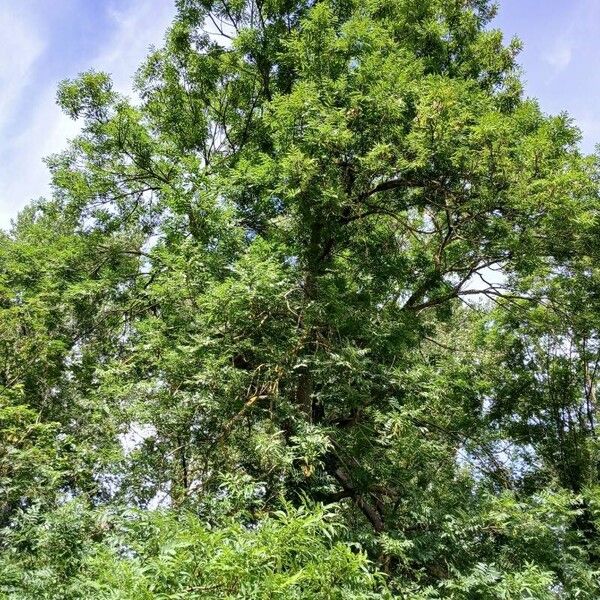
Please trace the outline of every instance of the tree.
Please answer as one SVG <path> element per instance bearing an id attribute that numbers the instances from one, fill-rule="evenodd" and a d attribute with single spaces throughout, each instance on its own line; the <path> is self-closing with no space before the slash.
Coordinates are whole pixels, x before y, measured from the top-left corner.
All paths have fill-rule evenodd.
<path id="1" fill-rule="evenodd" d="M 2 254 L 1 272 L 9 283 L 3 315 L 24 314 L 34 319 L 3 378 L 12 389 L 29 388 L 25 403 L 62 439 L 69 435 L 78 461 L 54 487 L 95 511 L 104 505 L 166 510 L 169 531 L 191 527 L 210 546 L 268 523 L 283 505 L 320 514 L 317 503 L 335 504 L 345 527 L 328 536 L 312 538 L 318 562 L 338 553 L 339 543 L 358 544 L 387 576 L 385 586 L 375 575 L 364 584 L 401 597 L 504 598 L 596 597 L 598 482 L 596 440 L 598 164 L 578 151 L 579 132 L 566 115 L 548 116 L 522 94 L 516 58 L 520 45 L 488 27 L 495 10 L 487 0 L 323 2 L 182 0 L 163 48 L 152 51 L 136 78 L 137 103 L 115 94 L 109 76 L 91 71 L 61 85 L 58 100 L 67 114 L 82 121 L 82 132 L 65 152 L 50 159 L 55 196 L 27 211 L 3 243 L 25 255 Z M 175 598 L 183 588 L 162 583 L 154 541 L 132 565 L 101 549 L 96 560 L 111 566 L 93 576 L 117 590 L 120 584 L 105 573 L 142 578 L 130 588 Z M 225 530 L 212 538 L 197 521 Z M 238 579 L 229 595 L 242 598 L 244 592 Z M 314 590 L 299 588 L 300 597 L 319 597 Z M 28 367 L 28 353 L 46 365 Z M 235 563 L 250 587 L 253 575 Z M 285 577 L 301 576 L 288 564 Z M 128 534 L 119 543 L 135 548 Z"/>

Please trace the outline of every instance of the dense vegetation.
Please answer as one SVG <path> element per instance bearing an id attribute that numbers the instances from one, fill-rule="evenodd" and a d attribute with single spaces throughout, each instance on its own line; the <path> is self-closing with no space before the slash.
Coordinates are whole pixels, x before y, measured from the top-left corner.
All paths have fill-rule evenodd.
<path id="1" fill-rule="evenodd" d="M 0 243 L 0 598 L 23 600 L 56 599 L 378 598 L 535 599 L 600 597 L 600 408 L 596 394 L 600 359 L 600 173 L 598 157 L 581 154 L 578 131 L 566 115 L 548 116 L 522 93 L 516 57 L 520 46 L 489 27 L 495 10 L 487 0 L 178 0 L 178 14 L 161 49 L 153 50 L 136 77 L 136 102 L 114 93 L 109 76 L 91 71 L 60 85 L 59 103 L 83 128 L 64 153 L 50 158 L 54 195 L 25 209 Z"/>

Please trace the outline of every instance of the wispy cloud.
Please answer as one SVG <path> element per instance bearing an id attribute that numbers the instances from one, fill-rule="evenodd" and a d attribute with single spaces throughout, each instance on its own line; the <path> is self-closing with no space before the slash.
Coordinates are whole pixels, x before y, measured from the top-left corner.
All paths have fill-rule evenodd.
<path id="1" fill-rule="evenodd" d="M 45 42 L 34 27 L 9 10 L 9 6 L 5 5 L 0 8 L 0 35 L 3 40 L 4 49 L 0 57 L 0 204 L 0 224 L 6 224 L 15 206 L 19 204 L 15 197 L 23 183 L 29 176 L 28 170 L 21 164 L 19 169 L 15 169 L 15 158 L 20 153 L 18 141 L 11 136 L 10 130 L 14 130 L 14 122 L 26 94 L 31 93 L 33 68 L 45 48 Z"/>
<path id="2" fill-rule="evenodd" d="M 44 42 L 40 37 L 37 32 L 15 14 L 11 13 L 6 5 L 0 7 L 0 32 L 3 42 L 3 50 L 0 56 L 0 133 L 14 113 L 24 91 L 30 83 L 32 67 L 41 54 L 44 48 Z"/>
<path id="3" fill-rule="evenodd" d="M 113 7 L 109 8 L 108 13 L 114 30 L 114 34 L 111 40 L 93 62 L 93 66 L 101 70 L 111 73 L 115 86 L 119 92 L 126 93 L 130 91 L 132 77 L 147 53 L 151 45 L 160 45 L 163 40 L 164 33 L 174 14 L 174 9 L 171 2 L 148 2 L 144 0 L 134 2 L 124 10 Z"/>
<path id="4" fill-rule="evenodd" d="M 567 67 L 571 62 L 573 55 L 573 45 L 572 41 L 565 39 L 560 39 L 555 42 L 552 48 L 547 51 L 544 56 L 544 60 L 557 71 L 561 71 Z"/>
<path id="5" fill-rule="evenodd" d="M 49 53 L 53 50 L 49 32 L 41 33 L 36 24 L 39 20 L 39 13 L 27 15 L 27 11 L 18 11 L 16 2 L 0 7 L 0 33 L 4 46 L 0 61 L 0 227 L 7 228 L 19 209 L 32 199 L 49 194 L 49 177 L 43 158 L 64 148 L 69 138 L 77 135 L 78 125 L 63 115 L 55 103 L 56 79 L 39 81 L 35 74 L 43 73 L 44 62 L 50 60 Z M 111 73 L 118 91 L 125 93 L 130 92 L 133 75 L 152 44 L 159 45 L 174 12 L 173 3 L 166 1 L 157 3 L 144 0 L 120 1 L 120 9 L 108 3 L 103 26 L 110 30 L 108 35 L 100 36 L 95 57 L 82 59 L 80 63 L 64 65 L 64 75 L 93 68 Z M 19 110 L 26 101 L 30 103 L 28 111 Z M 64 0 L 57 0 L 56 7 Z"/>

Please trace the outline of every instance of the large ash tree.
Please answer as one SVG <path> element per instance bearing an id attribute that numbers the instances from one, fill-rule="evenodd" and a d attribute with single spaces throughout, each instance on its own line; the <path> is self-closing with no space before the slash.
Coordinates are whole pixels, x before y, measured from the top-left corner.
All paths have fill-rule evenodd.
<path id="1" fill-rule="evenodd" d="M 109 76 L 91 71 L 60 85 L 59 103 L 83 128 L 66 152 L 48 159 L 54 182 L 54 197 L 31 205 L 0 240 L 0 527 L 0 589 L 6 598 L 590 598 L 600 595 L 600 489 L 597 382 L 600 361 L 599 174 L 597 158 L 579 152 L 579 132 L 566 115 L 548 116 L 520 90 L 517 41 L 506 44 L 490 24 L 496 10 L 487 0 L 178 1 L 178 14 L 161 49 L 152 51 L 137 75 L 135 103 L 113 92 Z"/>

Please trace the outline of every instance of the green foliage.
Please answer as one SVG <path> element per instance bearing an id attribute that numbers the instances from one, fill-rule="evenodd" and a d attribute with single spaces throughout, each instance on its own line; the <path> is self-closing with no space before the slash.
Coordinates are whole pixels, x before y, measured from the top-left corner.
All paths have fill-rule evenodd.
<path id="1" fill-rule="evenodd" d="M 70 503 L 40 522 L 32 512 L 23 516 L 20 533 L 11 535 L 12 548 L 21 550 L 21 555 L 6 555 L 0 562 L 0 588 L 8 598 L 30 599 L 37 598 L 159 599 L 250 598 L 322 598 L 333 599 L 382 597 L 383 578 L 373 573 L 364 553 L 337 540 L 340 526 L 334 512 L 315 506 L 312 510 L 288 508 L 246 526 L 233 522 L 216 529 L 206 528 L 195 515 L 160 511 L 143 513 L 131 512 L 120 514 L 86 512 L 80 504 Z"/>
<path id="2" fill-rule="evenodd" d="M 153 50 L 136 75 L 135 103 L 115 93 L 107 74 L 89 72 L 60 85 L 58 102 L 82 130 L 64 153 L 48 158 L 54 186 L 53 197 L 31 205 L 0 239 L 0 546 L 0 588 L 8 598 L 597 598 L 600 593 L 600 456 L 597 390 L 600 360 L 599 159 L 579 152 L 579 132 L 567 115 L 545 116 L 535 101 L 523 98 L 516 59 L 520 45 L 489 27 L 496 8 L 486 0 L 251 1 L 182 0 L 163 47 Z"/>

